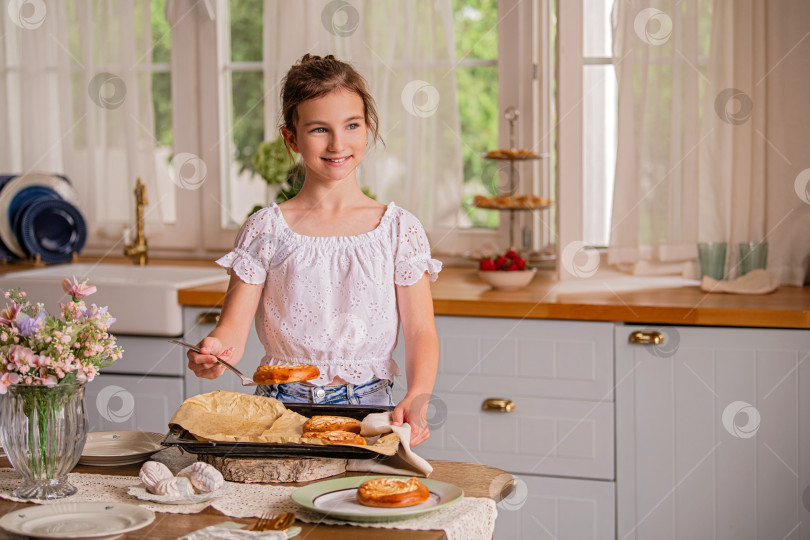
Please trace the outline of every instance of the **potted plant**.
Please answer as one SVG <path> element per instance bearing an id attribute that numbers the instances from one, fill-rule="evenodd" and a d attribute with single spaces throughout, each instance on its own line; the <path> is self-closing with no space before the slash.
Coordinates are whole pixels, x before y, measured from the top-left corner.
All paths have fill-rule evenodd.
<path id="1" fill-rule="evenodd" d="M 295 160 L 288 150 L 283 138 L 279 136 L 271 141 L 265 141 L 259 144 L 252 158 L 253 170 L 270 186 L 279 186 L 274 202 L 281 203 L 296 195 L 303 185 L 306 174 L 306 168 L 303 162 Z M 368 188 L 362 188 L 363 193 L 372 198 L 377 199 Z M 256 205 L 250 210 L 249 215 L 261 209 L 263 205 Z"/>

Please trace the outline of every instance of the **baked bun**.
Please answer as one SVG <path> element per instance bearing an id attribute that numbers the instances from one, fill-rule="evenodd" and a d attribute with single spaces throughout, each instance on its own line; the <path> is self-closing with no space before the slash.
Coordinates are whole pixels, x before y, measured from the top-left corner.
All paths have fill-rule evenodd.
<path id="1" fill-rule="evenodd" d="M 359 434 L 361 430 L 361 421 L 352 418 L 340 416 L 314 416 L 306 421 L 303 425 L 303 432 L 318 432 L 341 431 L 345 431 Z"/>
<path id="2" fill-rule="evenodd" d="M 253 376 L 253 381 L 260 385 L 281 384 L 304 381 L 316 378 L 320 375 L 319 369 L 315 366 L 311 365 L 261 365 L 256 371 Z"/>
<path id="3" fill-rule="evenodd" d="M 367 443 L 365 438 L 355 433 L 344 431 L 326 431 L 322 432 L 303 432 L 303 438 L 315 438 L 338 444 L 345 444 L 366 445 Z"/>
<path id="4" fill-rule="evenodd" d="M 377 507 L 398 507 L 411 506 L 425 502 L 430 495 L 429 489 L 415 477 L 409 479 L 387 477 L 378 478 L 364 482 L 357 489 L 357 499 L 360 504 Z"/>

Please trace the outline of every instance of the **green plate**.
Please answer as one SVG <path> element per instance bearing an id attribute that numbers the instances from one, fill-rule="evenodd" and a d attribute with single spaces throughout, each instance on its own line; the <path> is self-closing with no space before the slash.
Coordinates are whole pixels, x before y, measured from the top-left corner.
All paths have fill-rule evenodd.
<path id="1" fill-rule="evenodd" d="M 355 500 L 358 486 L 368 480 L 387 477 L 407 479 L 408 477 L 385 475 L 372 475 L 370 476 L 355 476 L 321 481 L 297 489 L 290 495 L 293 501 L 304 507 L 337 519 L 361 522 L 380 522 L 410 519 L 459 502 L 464 496 L 463 490 L 455 485 L 435 480 L 418 478 L 430 491 L 430 498 L 423 503 L 413 506 L 394 508 L 380 508 L 361 505 Z"/>

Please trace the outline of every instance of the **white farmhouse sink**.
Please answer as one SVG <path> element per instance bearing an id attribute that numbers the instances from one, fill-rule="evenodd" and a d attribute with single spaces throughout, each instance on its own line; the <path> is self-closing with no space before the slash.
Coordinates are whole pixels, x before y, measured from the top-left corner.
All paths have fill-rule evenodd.
<path id="1" fill-rule="evenodd" d="M 55 315 L 59 313 L 58 303 L 68 301 L 68 297 L 61 288 L 61 279 L 75 277 L 80 282 L 87 279 L 89 285 L 95 285 L 99 291 L 84 300 L 89 304 L 108 306 L 111 314 L 117 319 L 110 331 L 115 334 L 178 336 L 183 334 L 182 309 L 177 300 L 177 293 L 179 289 L 227 280 L 227 275 L 224 269 L 174 266 L 147 266 L 83 263 L 58 265 L 0 275 L 0 290 L 5 291 L 17 287 L 25 291 L 32 303 L 43 302 L 49 312 Z M 0 308 L 6 303 L 0 301 Z"/>

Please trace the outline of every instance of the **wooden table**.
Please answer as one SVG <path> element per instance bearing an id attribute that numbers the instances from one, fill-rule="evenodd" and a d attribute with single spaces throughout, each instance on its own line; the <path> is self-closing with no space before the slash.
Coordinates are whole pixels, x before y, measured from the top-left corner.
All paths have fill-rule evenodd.
<path id="1" fill-rule="evenodd" d="M 447 461 L 429 461 L 435 469 L 429 478 L 454 484 L 462 488 L 466 496 L 479 497 L 490 497 L 497 501 L 503 496 L 507 495 L 512 479 L 502 470 L 492 467 L 470 463 Z M 174 540 L 183 535 L 207 526 L 229 521 L 251 524 L 256 518 L 231 518 L 208 506 L 198 514 L 182 514 L 156 513 L 156 520 L 147 527 L 123 536 L 124 539 Z M 297 539 L 316 540 L 324 539 L 335 540 L 374 539 L 397 540 L 434 540 L 447 539 L 442 530 L 419 531 L 402 529 L 388 529 L 361 527 L 346 525 L 323 525 L 295 522 L 303 528 Z M 79 465 L 71 472 L 129 476 L 137 476 L 140 465 L 112 467 L 96 467 Z M 0 516 L 13 510 L 28 506 L 34 503 L 17 503 L 0 498 Z M 0 539 L 20 538 L 0 531 Z M 367 474 L 349 472 L 332 478 Z M 9 467 L 7 459 L 1 458 L 0 466 Z M 498 479 L 498 485 L 493 490 L 492 482 L 501 475 L 506 475 Z M 307 483 L 283 484 L 283 485 L 300 486 Z"/>

